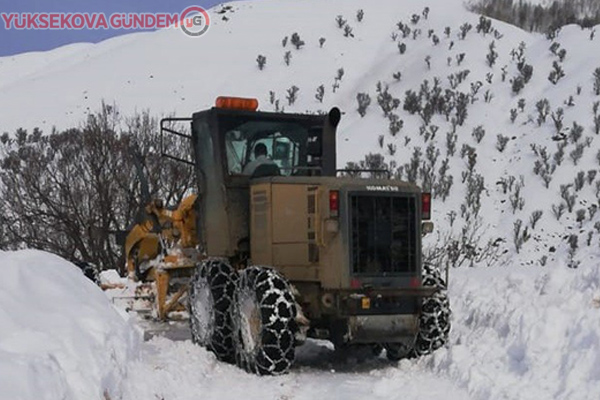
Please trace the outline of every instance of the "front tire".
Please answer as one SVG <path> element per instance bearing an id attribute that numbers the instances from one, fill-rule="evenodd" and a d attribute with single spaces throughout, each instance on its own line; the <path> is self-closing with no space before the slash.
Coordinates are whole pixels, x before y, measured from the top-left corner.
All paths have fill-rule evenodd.
<path id="1" fill-rule="evenodd" d="M 194 276 L 190 284 L 189 294 L 190 324 L 193 342 L 205 347 L 214 353 L 219 360 L 231 363 L 235 362 L 235 348 L 233 344 L 233 330 L 231 312 L 235 287 L 235 282 L 237 278 L 236 272 L 225 259 L 207 259 L 198 265 Z"/>
<path id="2" fill-rule="evenodd" d="M 430 265 L 425 265 L 423 271 L 423 286 L 436 287 L 441 289 L 431 296 L 423 300 L 421 314 L 419 318 L 419 331 L 416 338 L 413 352 L 416 357 L 429 354 L 446 344 L 449 336 L 451 311 L 446 288 L 446 284 L 437 268 Z"/>
<path id="3" fill-rule="evenodd" d="M 264 267 L 252 266 L 242 271 L 237 284 L 233 310 L 234 332 L 237 365 L 248 372 L 264 375 L 277 375 L 286 373 L 292 365 L 295 359 L 295 335 L 298 330 L 296 319 L 296 304 L 287 281 L 278 273 L 272 269 Z"/>

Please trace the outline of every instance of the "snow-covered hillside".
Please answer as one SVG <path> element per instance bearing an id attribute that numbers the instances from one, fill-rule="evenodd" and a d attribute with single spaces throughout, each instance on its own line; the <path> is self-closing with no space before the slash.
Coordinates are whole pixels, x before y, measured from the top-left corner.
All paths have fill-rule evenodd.
<path id="1" fill-rule="evenodd" d="M 223 398 L 237 396 L 223 388 L 235 380 L 255 388 L 254 395 L 274 392 L 281 398 L 306 398 L 338 390 L 357 398 L 363 387 L 381 398 L 404 398 L 403 388 L 414 378 L 432 389 L 431 395 L 408 391 L 413 398 L 439 398 L 434 392 L 448 384 L 456 386 L 450 398 L 499 399 L 543 398 L 592 399 L 600 392 L 599 326 L 600 276 L 599 150 L 600 96 L 594 88 L 594 71 L 600 67 L 599 38 L 576 26 L 565 26 L 551 39 L 494 20 L 488 29 L 457 0 L 439 1 L 263 0 L 233 3 L 211 10 L 213 23 L 207 35 L 192 40 L 177 29 L 127 35 L 96 44 L 77 44 L 46 52 L 0 58 L 0 132 L 38 126 L 46 130 L 77 125 L 103 101 L 117 103 L 123 115 L 149 108 L 154 114 L 169 113 L 184 116 L 211 106 L 218 95 L 257 96 L 264 111 L 279 108 L 295 112 L 321 112 L 338 105 L 344 112 L 338 135 L 339 164 L 361 161 L 367 153 L 382 153 L 386 163 L 401 179 L 412 179 L 432 189 L 435 232 L 425 240 L 431 256 L 460 267 L 450 271 L 450 292 L 455 316 L 450 346 L 420 361 L 402 361 L 398 367 L 380 366 L 368 374 L 353 371 L 332 375 L 332 384 L 302 365 L 286 378 L 256 378 L 215 362 L 208 353 L 189 344 L 175 344 L 158 340 L 147 344 L 143 361 L 131 364 L 125 397 L 193 398 L 195 385 Z M 184 377 L 178 380 L 177 365 L 161 352 L 173 352 L 186 360 Z M 371 100 L 363 118 L 358 111 L 357 94 L 368 94 Z M 300 89 L 293 105 L 286 97 L 293 85 Z M 290 41 L 295 32 L 304 43 L 298 50 Z M 322 103 L 315 97 L 321 84 L 325 88 Z M 267 59 L 261 71 L 256 60 L 260 54 Z"/>
<path id="2" fill-rule="evenodd" d="M 381 1 L 364 4 L 360 2 L 267 0 L 259 2 L 240 2 L 212 10 L 213 26 L 203 38 L 188 38 L 178 29 L 128 35 L 93 45 L 71 45 L 49 52 L 0 58 L 0 103 L 2 131 L 39 126 L 47 131 L 79 124 L 88 112 L 97 110 L 102 100 L 118 104 L 123 115 L 149 108 L 154 114 L 169 113 L 185 116 L 212 105 L 218 94 L 259 97 L 262 109 L 273 110 L 275 101 L 287 111 L 324 111 L 335 105 L 345 112 L 339 132 L 340 165 L 362 159 L 366 153 L 381 153 L 403 170 L 400 177 L 432 182 L 437 224 L 443 237 L 451 231 L 462 247 L 475 245 L 460 235 L 467 220 L 481 228 L 469 230 L 484 252 L 489 241 L 496 243 L 495 254 L 516 253 L 515 241 L 525 240 L 518 262 L 544 264 L 554 261 L 562 263 L 582 261 L 564 258 L 569 246 L 563 235 L 578 234 L 578 247 L 587 247 L 588 237 L 595 243 L 596 177 L 598 146 L 592 106 L 599 98 L 593 90 L 593 71 L 600 66 L 596 40 L 590 40 L 590 31 L 567 25 L 554 40 L 558 47 L 551 52 L 552 41 L 540 34 L 527 33 L 507 24 L 494 21 L 490 33 L 478 32 L 479 17 L 466 11 L 458 0 L 432 4 L 423 0 L 407 2 Z M 465 102 L 467 119 L 454 127 L 450 120 L 458 115 L 456 109 L 435 112 L 429 121 L 405 111 L 407 89 L 419 93 L 425 80 L 425 97 L 433 95 L 438 77 L 440 97 L 447 104 Z M 393 98 L 399 99 L 399 106 L 386 117 L 377 103 L 377 83 Z M 571 184 L 562 197 L 575 196 L 575 201 L 559 222 L 553 215 L 551 206 L 561 207 L 560 186 Z M 518 94 L 514 94 L 510 82 L 521 75 L 518 65 L 533 66 L 531 79 Z M 371 101 L 364 118 L 357 112 L 357 93 L 369 94 Z M 552 140 L 572 130 L 574 121 L 584 129 L 580 137 L 557 142 Z M 546 121 L 538 124 L 537 102 L 548 99 Z M 555 62 L 566 74 L 553 85 L 548 78 Z M 297 99 L 291 106 L 285 96 L 292 85 L 299 88 Z M 534 230 L 530 221 L 534 211 L 544 212 Z M 291 42 L 293 32 L 305 43 L 299 50 Z M 409 162 L 416 147 L 422 154 L 410 169 Z M 467 168 L 471 147 L 476 155 L 474 168 Z M 259 54 L 266 57 L 266 66 L 260 71 L 256 60 Z M 320 84 L 325 88 L 322 103 L 314 97 Z M 487 63 L 492 42 L 496 56 L 492 67 Z M 472 133 L 477 126 L 484 134 L 479 144 Z M 533 152 L 531 144 L 548 157 L 547 163 Z M 537 177 L 533 171 L 537 159 L 542 163 Z M 582 159 L 573 161 L 571 153 L 581 151 Z M 442 205 L 443 184 L 450 190 Z M 505 140 L 505 151 L 498 151 L 499 140 Z M 551 180 L 545 189 L 541 174 Z M 284 59 L 287 52 L 292 55 L 287 66 Z M 473 190 L 465 201 L 469 184 Z M 584 175 L 574 184 L 579 171 Z M 358 10 L 365 12 L 358 22 Z M 561 152 L 564 161 L 556 165 Z M 519 235 L 513 233 L 520 222 Z M 428 101 L 421 96 L 422 108 Z M 422 11 L 431 8 L 426 18 Z M 553 123 L 553 115 L 562 122 Z M 561 151 L 556 145 L 566 143 Z"/>

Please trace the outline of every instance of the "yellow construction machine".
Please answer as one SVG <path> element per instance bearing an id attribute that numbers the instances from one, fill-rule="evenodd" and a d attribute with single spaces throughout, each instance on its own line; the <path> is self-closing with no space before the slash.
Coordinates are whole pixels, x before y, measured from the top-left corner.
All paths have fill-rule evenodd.
<path id="1" fill-rule="evenodd" d="M 427 354 L 446 344 L 450 327 L 450 311 L 445 284 L 438 268 L 425 262 L 422 255 L 422 235 L 431 232 L 431 195 L 414 184 L 395 179 L 379 170 L 337 170 L 336 133 L 342 114 L 338 108 L 319 114 L 297 114 L 259 111 L 257 99 L 220 97 L 212 108 L 194 113 L 190 118 L 166 118 L 161 121 L 161 135 L 170 134 L 189 142 L 191 160 L 180 154 L 161 155 L 193 165 L 195 173 L 197 196 L 188 197 L 174 210 L 167 210 L 160 201 L 149 201 L 147 186 L 142 188 L 148 199 L 143 215 L 126 239 L 128 271 L 140 280 L 153 282 L 158 317 L 164 319 L 173 311 L 182 309 L 182 300 L 187 299 L 192 340 L 212 351 L 219 360 L 235 363 L 246 371 L 262 374 L 281 374 L 289 370 L 295 360 L 295 348 L 309 337 L 330 340 L 338 350 L 364 346 L 385 352 L 390 360 Z M 171 129 L 169 124 L 190 121 L 190 135 Z"/>
<path id="2" fill-rule="evenodd" d="M 174 210 L 165 206 L 161 200 L 157 199 L 148 202 L 138 217 L 138 222 L 128 231 L 124 244 L 128 277 L 147 284 L 141 291 L 149 292 L 157 318 L 164 321 L 172 311 L 186 311 L 185 300 L 189 280 L 199 259 L 199 254 L 196 227 L 196 208 L 197 194 L 186 196 Z M 141 173 L 141 167 L 137 164 L 145 198 L 149 198 L 147 184 Z"/>

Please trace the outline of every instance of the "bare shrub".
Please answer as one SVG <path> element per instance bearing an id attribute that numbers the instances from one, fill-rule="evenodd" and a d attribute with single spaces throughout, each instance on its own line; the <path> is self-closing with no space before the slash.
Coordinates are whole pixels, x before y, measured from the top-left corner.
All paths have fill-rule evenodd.
<path id="1" fill-rule="evenodd" d="M 472 135 L 475 139 L 477 143 L 480 143 L 483 138 L 485 135 L 485 130 L 482 125 L 478 125 L 480 126 L 475 127 L 472 132 Z"/>
<path id="2" fill-rule="evenodd" d="M 519 210 L 523 210 L 525 204 L 525 200 L 522 194 L 522 190 L 525 186 L 524 181 L 524 177 L 520 175 L 520 180 L 516 182 L 514 186 L 514 190 L 509 197 L 511 207 L 513 214 Z"/>
<path id="3" fill-rule="evenodd" d="M 557 205 L 552 205 L 552 211 L 557 221 L 561 221 L 560 220 L 565 211 L 566 207 L 567 206 L 563 203 L 561 203 Z"/>
<path id="4" fill-rule="evenodd" d="M 288 101 L 288 105 L 293 105 L 297 99 L 299 90 L 300 90 L 297 86 L 293 85 L 293 86 L 286 90 L 287 93 L 286 98 Z"/>
<path id="5" fill-rule="evenodd" d="M 325 92 L 325 88 L 323 84 L 322 84 L 317 88 L 316 92 L 315 97 L 320 103 L 322 103 L 324 98 Z"/>
<path id="6" fill-rule="evenodd" d="M 510 139 L 509 137 L 499 134 L 497 136 L 496 149 L 500 152 L 502 153 L 505 150 L 508 143 Z"/>
<path id="7" fill-rule="evenodd" d="M 531 228 L 534 229 L 541 218 L 543 214 L 543 211 L 541 210 L 535 210 L 537 211 L 533 211 L 530 217 L 530 220 Z"/>
<path id="8" fill-rule="evenodd" d="M 306 43 L 302 40 L 297 32 L 294 32 L 291 36 L 291 37 L 290 41 L 292 45 L 294 45 L 297 50 L 298 50 L 304 46 L 305 44 Z"/>
<path id="9" fill-rule="evenodd" d="M 358 106 L 357 110 L 361 117 L 365 116 L 368 108 L 371 103 L 371 99 L 368 93 L 358 93 L 357 96 L 357 100 Z"/>
<path id="10" fill-rule="evenodd" d="M 266 57 L 262 55 L 258 55 L 256 60 L 258 65 L 259 70 L 263 70 L 265 66 L 267 61 Z"/>
<path id="11" fill-rule="evenodd" d="M 147 200 L 162 199 L 165 205 L 176 205 L 195 184 L 193 168 L 183 163 L 178 163 L 160 156 L 160 136 L 157 130 L 158 120 L 146 112 L 127 117 L 122 116 L 115 106 L 102 103 L 99 111 L 89 115 L 81 127 L 44 134 L 36 128 L 30 133 L 19 129 L 13 138 L 0 141 L 0 197 L 2 206 L 0 246 L 5 249 L 16 249 L 25 246 L 49 251 L 70 260 L 90 261 L 105 269 L 122 265 L 121 258 L 122 249 L 115 242 L 114 232 L 126 230 Z M 170 154 L 189 154 L 189 142 L 166 137 L 163 141 L 163 150 Z M 148 198 L 142 195 L 141 185 L 135 171 L 137 159 L 147 170 Z M 171 129 L 186 129 L 182 125 Z"/>
<path id="12" fill-rule="evenodd" d="M 569 185 L 560 185 L 560 195 L 561 197 L 564 201 L 567 208 L 568 212 L 573 212 L 573 208 L 575 204 L 576 198 L 575 194 L 571 193 L 570 189 L 572 185 L 568 184 Z"/>

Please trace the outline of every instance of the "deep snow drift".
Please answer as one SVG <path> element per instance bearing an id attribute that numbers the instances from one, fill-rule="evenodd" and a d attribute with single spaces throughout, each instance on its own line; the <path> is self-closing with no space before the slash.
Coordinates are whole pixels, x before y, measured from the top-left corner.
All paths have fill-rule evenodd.
<path id="1" fill-rule="evenodd" d="M 48 253 L 30 250 L 15 252 L 0 252 L 0 268 L 2 272 L 0 283 L 0 398 L 8 400 L 42 399 L 55 400 L 104 399 L 105 393 L 113 399 L 119 398 L 124 380 L 127 375 L 127 363 L 138 356 L 140 340 L 139 332 L 111 304 L 99 288 L 86 278 L 78 268 L 63 259 Z"/>
<path id="2" fill-rule="evenodd" d="M 525 267 L 459 269 L 452 272 L 450 291 L 454 314 L 450 346 L 410 366 L 410 370 L 425 368 L 452 379 L 460 386 L 466 387 L 473 399 L 596 399 L 600 390 L 600 290 L 600 267 L 593 265 L 579 270 L 555 268 L 544 269 Z M 410 362 L 401 365 L 409 366 Z"/>

